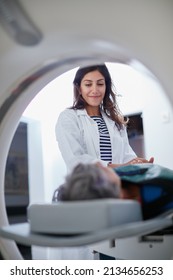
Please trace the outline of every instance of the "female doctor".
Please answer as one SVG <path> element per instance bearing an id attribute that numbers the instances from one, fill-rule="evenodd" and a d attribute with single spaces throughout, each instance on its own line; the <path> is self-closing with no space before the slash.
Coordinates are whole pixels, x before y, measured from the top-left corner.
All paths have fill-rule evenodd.
<path id="1" fill-rule="evenodd" d="M 73 82 L 74 88 L 74 102 L 72 107 L 67 109 L 60 113 L 56 126 L 56 138 L 63 158 L 69 172 L 79 163 L 92 163 L 100 161 L 104 165 L 114 168 L 122 165 L 126 165 L 138 163 L 144 163 L 148 162 L 153 163 L 154 159 L 152 156 L 149 160 L 138 157 L 129 145 L 126 128 L 127 123 L 121 113 L 116 102 L 116 96 L 114 92 L 110 74 L 105 64 L 103 64 L 78 69 Z"/>

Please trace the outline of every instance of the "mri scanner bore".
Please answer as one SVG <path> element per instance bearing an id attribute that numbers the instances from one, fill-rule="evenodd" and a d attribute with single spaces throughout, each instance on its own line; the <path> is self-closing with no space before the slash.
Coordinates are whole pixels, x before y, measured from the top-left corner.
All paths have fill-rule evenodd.
<path id="1" fill-rule="evenodd" d="M 37 157 L 31 159 L 31 155 L 29 157 L 29 163 L 30 169 L 35 168 L 33 164 L 39 157 L 39 153 L 37 144 L 39 138 L 40 145 L 43 139 L 48 139 L 48 141 L 42 143 L 43 147 L 41 152 L 44 156 L 39 158 L 39 165 L 54 162 L 55 165 L 45 166 L 47 179 L 49 177 L 49 182 L 45 190 L 42 187 L 45 183 L 39 188 L 38 193 L 35 189 L 35 184 L 30 184 L 30 192 L 33 192 L 32 187 L 35 191 L 33 201 L 40 201 L 42 196 L 42 192 L 46 191 L 49 198 L 44 197 L 42 201 L 50 201 L 54 187 L 61 183 L 63 181 L 63 177 L 66 173 L 65 166 L 63 169 L 63 161 L 57 150 L 57 144 L 55 140 L 55 134 L 54 130 L 57 117 L 57 107 L 55 104 L 57 93 L 66 90 L 68 99 L 65 104 L 63 100 L 61 106 L 59 103 L 59 114 L 63 108 L 71 105 L 73 92 L 72 91 L 72 83 L 76 70 L 76 68 L 64 74 L 50 83 L 38 94 L 25 111 L 21 120 L 27 122 L 27 126 L 32 128 L 28 130 L 29 147 L 29 152 Z M 146 76 L 146 73 L 141 74 L 141 70 L 136 71 L 136 70 L 129 66 L 117 63 L 119 64 L 108 64 L 111 74 L 117 78 L 115 80 L 119 95 L 118 99 L 126 113 L 130 112 L 129 117 L 131 120 L 131 126 L 128 132 L 129 132 L 130 139 L 135 151 L 139 152 L 142 157 L 145 151 L 144 147 L 150 144 L 149 138 L 144 140 L 143 121 L 145 125 L 145 119 L 141 117 L 141 113 L 136 113 L 137 112 L 141 111 L 145 113 L 145 107 L 149 108 L 149 105 L 155 97 L 153 90 L 153 86 L 156 82 L 150 76 Z M 158 83 L 155 89 L 157 92 L 158 99 L 161 98 L 163 104 L 164 101 L 167 106 L 166 100 L 164 100 L 164 95 Z M 30 177 L 28 181 L 32 182 L 42 176 L 37 167 L 37 174 L 35 174 L 34 178 Z M 42 129 L 40 132 L 40 138 L 35 133 L 35 124 L 33 127 L 33 123 L 36 123 L 37 130 L 39 128 L 38 123 L 41 124 Z M 51 113 L 47 110 L 46 110 L 48 102 L 50 103 L 50 95 L 52 99 Z M 135 99 L 136 103 L 134 104 L 127 102 L 129 95 Z M 138 80 L 141 83 L 139 87 L 135 88 L 134 85 L 138 84 Z M 51 252 L 53 259 L 58 254 Z M 47 137 L 47 133 L 52 136 L 49 138 Z M 128 107 L 133 111 L 127 111 Z M 55 171 L 52 174 L 52 166 Z M 124 79 L 126 82 L 126 86 L 124 86 Z M 147 93 L 145 96 L 144 94 L 147 88 Z M 55 160 L 55 154 L 59 154 L 58 155 Z M 153 108 L 150 104 L 152 112 L 153 112 Z M 158 111 L 156 107 L 156 114 Z M 57 168 L 59 172 L 57 175 Z M 147 129 L 151 129 L 152 126 Z M 33 174 L 33 171 L 29 175 Z M 62 177 L 61 181 L 59 177 Z M 50 149 L 51 146 L 52 152 Z"/>
<path id="2" fill-rule="evenodd" d="M 153 83 L 153 91 L 156 95 L 152 104 L 146 103 L 145 112 L 141 110 L 135 112 L 142 112 L 144 122 L 145 146 L 145 155 L 154 154 L 156 162 L 168 167 L 172 168 L 172 156 L 170 156 L 170 149 L 172 141 L 172 106 L 168 103 L 173 100 L 172 93 L 172 75 L 171 71 L 172 59 L 172 2 L 166 0 L 163 5 L 162 1 L 142 2 L 139 7 L 139 1 L 134 0 L 133 5 L 129 5 L 129 1 L 111 1 L 110 5 L 107 5 L 107 11 L 109 16 L 105 15 L 105 4 L 99 2 L 99 16 L 96 21 L 95 12 L 97 9 L 98 1 L 92 2 L 92 11 L 89 7 L 88 3 L 77 1 L 77 5 L 69 4 L 67 9 L 65 2 L 61 3 L 61 10 L 58 1 L 51 5 L 45 1 L 38 1 L 22 1 L 23 8 L 36 25 L 43 35 L 42 39 L 38 45 L 34 47 L 26 47 L 16 44 L 3 29 L 0 29 L 0 35 L 1 39 L 0 52 L 1 63 L 0 67 L 1 73 L 1 89 L 0 102 L 1 106 L 0 113 L 1 118 L 0 129 L 0 152 L 1 156 L 0 175 L 0 205 L 1 209 L 0 226 L 8 225 L 8 220 L 6 216 L 4 196 L 4 178 L 5 166 L 8 152 L 11 141 L 22 114 L 26 107 L 35 95 L 50 81 L 67 70 L 71 69 L 80 65 L 93 64 L 107 61 L 128 63 L 135 58 L 147 66 L 160 81 L 169 99 L 165 97 L 166 101 L 166 107 L 159 94 L 155 92 L 157 86 Z M 14 242 L 2 239 L 0 239 L 1 252 L 5 258 L 21 258 Z M 49 188 L 52 182 L 48 184 L 50 177 L 49 175 L 43 185 L 43 180 L 37 181 L 36 184 L 31 180 L 31 184 L 43 186 L 42 197 L 43 201 L 49 200 Z M 86 16 L 82 20 L 82 25 L 75 21 L 80 13 L 85 8 L 86 14 L 90 14 L 90 22 Z M 30 202 L 32 203 L 39 195 L 34 192 L 34 188 L 30 186 Z M 29 77 L 34 77 L 38 69 L 40 74 L 28 84 L 21 82 L 25 80 L 29 82 Z M 151 109 L 155 103 L 156 99 L 160 110 L 154 113 Z M 151 124 L 151 120 L 155 122 L 152 129 L 147 129 L 147 124 Z M 161 138 L 167 149 L 160 149 L 161 145 Z M 122 18 L 129 18 L 129 13 L 131 21 L 122 20 Z M 46 72 L 42 71 L 46 64 L 48 67 Z M 127 108 L 127 115 L 131 114 L 131 110 Z M 105 22 L 99 20 L 106 16 Z M 20 95 L 14 89 L 20 89 Z M 152 141 L 152 145 L 148 145 L 149 141 Z M 34 128 L 39 127 L 38 122 Z M 20 85 L 26 85 L 23 87 L 17 87 Z M 41 167 L 39 172 L 43 174 Z M 82 34 L 83 40 L 80 39 Z M 74 34 L 73 38 L 70 34 Z"/>

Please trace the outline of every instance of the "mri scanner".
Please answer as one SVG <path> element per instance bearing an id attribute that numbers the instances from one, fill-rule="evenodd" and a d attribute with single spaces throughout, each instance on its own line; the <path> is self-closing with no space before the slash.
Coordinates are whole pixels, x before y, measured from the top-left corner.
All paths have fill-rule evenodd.
<path id="1" fill-rule="evenodd" d="M 150 70 L 155 77 L 159 80 L 170 102 L 173 103 L 172 72 L 173 58 L 172 54 L 173 44 L 173 0 L 155 0 L 149 1 L 129 0 L 110 0 L 106 2 L 101 0 L 87 1 L 32 0 L 28 1 L 0 0 L 0 83 L 1 87 L 0 96 L 0 153 L 1 157 L 0 164 L 0 251 L 5 259 L 23 259 L 14 241 L 22 240 L 20 234 L 24 231 L 23 243 L 33 244 L 44 246 L 72 246 L 104 241 L 102 245 L 93 246 L 94 250 L 110 253 L 108 239 L 112 241 L 115 237 L 120 240 L 116 247 L 111 247 L 119 258 L 148 258 L 154 243 L 150 241 L 145 255 L 137 255 L 131 256 L 127 251 L 132 252 L 134 247 L 139 243 L 130 238 L 135 235 L 139 236 L 172 225 L 172 215 L 146 222 L 140 221 L 133 221 L 127 234 L 123 236 L 124 228 L 112 228 L 108 233 L 101 229 L 98 233 L 88 237 L 87 241 L 81 236 L 69 241 L 67 237 L 62 242 L 58 239 L 48 235 L 48 240 L 44 239 L 38 244 L 39 235 L 28 236 L 28 224 L 18 230 L 18 224 L 13 227 L 9 225 L 6 211 L 4 195 L 4 178 L 5 168 L 9 147 L 21 116 L 27 106 L 40 90 L 52 80 L 66 71 L 79 66 L 105 62 L 118 62 L 130 65 L 132 60 L 137 60 Z M 163 246 L 158 245 L 152 256 L 154 258 L 159 255 L 163 257 L 161 251 L 170 249 L 170 243 L 172 243 L 172 236 L 168 235 Z M 173 258 L 173 246 L 170 253 L 165 254 L 164 258 Z M 126 246 L 126 255 L 122 253 L 122 245 Z M 131 231 L 134 226 L 138 229 L 135 233 Z"/>

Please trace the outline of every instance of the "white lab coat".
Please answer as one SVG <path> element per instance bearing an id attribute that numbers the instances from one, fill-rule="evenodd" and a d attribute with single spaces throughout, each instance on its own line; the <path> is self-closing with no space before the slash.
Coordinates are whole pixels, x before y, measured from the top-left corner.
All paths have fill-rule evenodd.
<path id="1" fill-rule="evenodd" d="M 99 140 L 99 133 L 97 124 L 87 113 L 85 109 L 81 110 L 65 109 L 59 116 L 56 126 L 56 138 L 63 158 L 69 171 L 73 169 L 77 164 L 81 162 L 85 163 L 89 163 L 97 161 L 101 161 L 100 153 Z M 108 118 L 104 112 L 102 112 L 102 115 L 109 131 L 112 148 L 112 163 L 121 164 L 129 161 L 136 157 L 136 155 L 130 146 L 127 135 L 126 128 L 119 130 L 115 124 L 115 122 Z M 109 163 L 102 161 L 105 166 Z"/>

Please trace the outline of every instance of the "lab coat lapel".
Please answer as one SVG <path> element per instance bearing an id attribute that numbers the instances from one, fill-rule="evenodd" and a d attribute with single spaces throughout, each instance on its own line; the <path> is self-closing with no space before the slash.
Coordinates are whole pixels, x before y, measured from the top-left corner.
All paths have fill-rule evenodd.
<path id="1" fill-rule="evenodd" d="M 78 110 L 77 113 L 82 123 L 84 138 L 86 142 L 87 149 L 89 153 L 97 158 L 100 158 L 99 140 L 99 134 L 98 130 L 97 125 L 88 115 L 85 109 L 83 110 Z"/>

